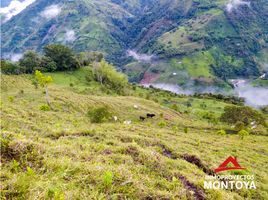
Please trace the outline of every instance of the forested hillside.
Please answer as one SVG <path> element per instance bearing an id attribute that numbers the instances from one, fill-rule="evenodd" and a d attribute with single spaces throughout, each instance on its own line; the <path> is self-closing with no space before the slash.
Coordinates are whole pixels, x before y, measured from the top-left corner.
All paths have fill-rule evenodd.
<path id="1" fill-rule="evenodd" d="M 169 75 L 170 71 L 183 70 L 191 78 L 205 83 L 215 82 L 218 77 L 224 80 L 231 77 L 244 76 L 257 76 L 265 70 L 262 57 L 267 57 L 267 36 L 268 24 L 267 20 L 268 4 L 267 0 L 251 1 L 229 0 L 219 0 L 215 1 L 209 0 L 168 0 L 164 1 L 148 0 L 144 1 L 96 0 L 61 1 L 45 0 L 37 0 L 23 11 L 2 25 L 2 48 L 3 56 L 8 56 L 17 53 L 21 53 L 28 49 L 41 51 L 42 47 L 50 43 L 62 43 L 68 45 L 77 51 L 101 51 L 105 53 L 107 58 L 121 67 L 125 67 L 125 72 L 129 74 L 132 81 L 140 81 L 146 72 L 153 76 L 160 74 L 166 80 Z M 142 68 L 140 63 L 136 63 L 126 58 L 126 52 L 129 49 L 155 56 L 159 61 Z M 165 65 L 164 69 L 158 65 Z M 141 69 L 137 74 L 136 69 Z M 176 79 L 186 78 L 181 76 Z M 195 74 L 190 72 L 199 71 Z M 132 67 L 128 67 L 130 62 Z"/>

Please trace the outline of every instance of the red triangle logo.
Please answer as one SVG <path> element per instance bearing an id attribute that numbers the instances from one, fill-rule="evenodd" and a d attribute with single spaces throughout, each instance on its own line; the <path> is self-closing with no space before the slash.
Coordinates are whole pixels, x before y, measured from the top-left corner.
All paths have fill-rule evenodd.
<path id="1" fill-rule="evenodd" d="M 229 156 L 219 167 L 214 170 L 215 173 L 222 172 L 220 171 L 235 170 L 242 170 L 247 169 L 242 167 L 241 167 L 238 162 L 236 157 Z M 229 163 L 232 163 L 233 167 L 227 167 Z"/>

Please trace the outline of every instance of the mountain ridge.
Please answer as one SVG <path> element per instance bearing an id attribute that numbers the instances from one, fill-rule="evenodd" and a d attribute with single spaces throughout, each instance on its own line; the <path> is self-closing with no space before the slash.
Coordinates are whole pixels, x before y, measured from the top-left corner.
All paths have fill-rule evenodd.
<path id="1" fill-rule="evenodd" d="M 179 63 L 185 59 L 196 60 L 196 64 L 192 62 L 197 68 L 209 71 L 209 76 L 199 73 L 201 77 L 211 80 L 215 77 L 225 80 L 230 77 L 245 76 L 243 77 L 258 76 L 266 69 L 257 55 L 262 49 L 267 49 L 268 37 L 268 27 L 267 18 L 268 4 L 265 0 L 255 1 L 240 1 L 234 0 L 227 1 L 192 0 L 194 1 L 175 0 L 157 1 L 153 0 L 147 1 L 93 0 L 66 1 L 38 0 L 3 25 L 2 32 L 2 51 L 4 56 L 15 53 L 21 53 L 26 50 L 42 51 L 42 47 L 50 43 L 62 43 L 68 45 L 77 51 L 101 51 L 105 53 L 107 59 L 121 67 L 130 76 L 130 80 L 138 82 L 144 73 L 152 73 L 143 69 L 138 75 L 132 76 L 136 68 L 126 68 L 127 64 L 141 65 L 141 63 L 126 57 L 126 51 L 133 48 L 138 52 L 156 56 L 167 63 L 165 72 L 172 70 L 171 59 L 177 59 Z M 210 61 L 208 66 L 199 66 L 203 61 L 198 58 L 204 51 Z M 183 71 L 193 78 L 199 77 L 192 77 L 187 65 Z M 157 71 L 159 66 L 150 65 L 150 70 Z M 165 78 L 169 74 L 162 73 Z M 176 65 L 176 69 L 181 68 Z"/>

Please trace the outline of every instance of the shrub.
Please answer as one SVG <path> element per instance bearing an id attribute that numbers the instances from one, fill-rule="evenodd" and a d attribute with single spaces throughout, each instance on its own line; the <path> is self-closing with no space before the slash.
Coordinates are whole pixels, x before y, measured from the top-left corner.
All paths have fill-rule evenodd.
<path id="1" fill-rule="evenodd" d="M 5 60 L 1 60 L 0 65 L 1 69 L 1 73 L 6 74 L 17 74 L 21 73 L 21 70 L 19 66 L 15 63 Z"/>
<path id="2" fill-rule="evenodd" d="M 94 79 L 100 83 L 106 85 L 106 87 L 115 91 L 118 93 L 122 93 L 124 89 L 127 85 L 128 81 L 125 75 L 116 71 L 115 68 L 104 60 L 103 60 L 99 63 L 95 63 L 93 66 L 93 71 L 92 71 Z"/>
<path id="3" fill-rule="evenodd" d="M 178 111 L 179 110 L 177 104 L 173 104 L 171 107 L 173 110 Z"/>
<path id="4" fill-rule="evenodd" d="M 226 131 L 221 129 L 222 130 L 218 130 L 217 133 L 219 135 L 226 135 Z"/>
<path id="5" fill-rule="evenodd" d="M 227 123 L 231 124 L 235 124 L 238 122 L 243 122 L 246 126 L 250 124 L 250 123 L 254 121 L 258 124 L 266 125 L 265 124 L 265 119 L 262 113 L 258 112 L 258 111 L 251 108 L 252 107 L 244 106 L 228 106 L 224 108 L 224 113 L 221 115 L 220 120 Z"/>
<path id="6" fill-rule="evenodd" d="M 177 126 L 173 126 L 172 129 L 175 133 L 178 132 L 179 128 Z"/>
<path id="7" fill-rule="evenodd" d="M 202 118 L 208 120 L 210 122 L 215 124 L 218 123 L 218 120 L 214 113 L 215 112 L 205 112 L 207 113 L 203 114 Z"/>
<path id="8" fill-rule="evenodd" d="M 235 130 L 238 131 L 243 130 L 245 128 L 245 124 L 243 122 L 239 121 L 237 122 L 236 122 L 235 126 Z"/>
<path id="9" fill-rule="evenodd" d="M 50 111 L 50 109 L 49 105 L 45 104 L 46 105 L 41 105 L 39 109 L 42 111 Z"/>
<path id="10" fill-rule="evenodd" d="M 245 130 L 240 130 L 238 133 L 238 134 L 241 139 L 245 139 L 243 138 L 249 135 L 249 132 Z"/>
<path id="11" fill-rule="evenodd" d="M 15 96 L 9 96 L 8 98 L 9 102 L 13 103 L 15 98 L 13 97 Z"/>
<path id="12" fill-rule="evenodd" d="M 158 124 L 159 127 L 162 128 L 163 128 L 167 125 L 166 122 L 162 121 L 161 120 Z"/>
<path id="13" fill-rule="evenodd" d="M 184 129 L 184 133 L 188 133 L 188 127 L 185 127 Z"/>
<path id="14" fill-rule="evenodd" d="M 92 123 L 101 123 L 109 119 L 110 117 L 111 119 L 112 114 L 108 111 L 108 107 L 104 106 L 102 107 L 94 108 L 89 110 L 87 114 L 89 116 Z"/>
<path id="15" fill-rule="evenodd" d="M 103 178 L 103 183 L 106 188 L 110 188 L 112 186 L 113 180 L 113 173 L 109 171 L 106 171 L 104 174 L 102 180 Z"/>

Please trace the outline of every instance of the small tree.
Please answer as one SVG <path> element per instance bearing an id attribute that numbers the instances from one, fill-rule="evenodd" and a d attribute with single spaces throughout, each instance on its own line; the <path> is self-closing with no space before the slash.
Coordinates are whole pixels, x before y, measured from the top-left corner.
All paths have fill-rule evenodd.
<path id="1" fill-rule="evenodd" d="M 105 61 L 106 60 L 103 60 L 99 63 L 94 63 L 93 65 L 92 72 L 95 80 L 99 82 L 100 84 L 104 85 L 109 88 L 119 93 L 123 91 L 123 90 L 127 85 L 128 81 L 126 77 L 126 76 L 121 73 L 117 72 L 113 66 Z"/>
<path id="2" fill-rule="evenodd" d="M 46 92 L 45 98 L 48 106 L 50 106 L 50 101 L 49 97 L 48 84 L 52 83 L 53 81 L 52 77 L 51 76 L 47 76 L 43 75 L 40 71 L 36 70 L 35 73 L 35 78 L 40 86 L 44 88 L 45 88 L 45 94 Z"/>

